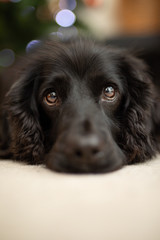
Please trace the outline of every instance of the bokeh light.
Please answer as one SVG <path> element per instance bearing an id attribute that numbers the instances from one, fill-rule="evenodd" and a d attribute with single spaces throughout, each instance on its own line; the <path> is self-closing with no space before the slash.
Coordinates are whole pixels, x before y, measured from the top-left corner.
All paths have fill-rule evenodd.
<path id="1" fill-rule="evenodd" d="M 73 25 L 76 20 L 76 18 L 75 14 L 71 11 L 67 9 L 66 9 L 59 11 L 56 16 L 55 19 L 58 25 L 62 26 L 63 27 L 69 27 Z"/>
<path id="2" fill-rule="evenodd" d="M 3 67 L 8 67 L 14 63 L 15 59 L 15 52 L 14 54 L 13 50 L 9 49 L 4 49 L 0 51 L 0 66 Z"/>
<path id="3" fill-rule="evenodd" d="M 41 44 L 41 41 L 39 40 L 33 40 L 29 42 L 26 47 L 26 52 L 28 53 L 35 49 L 37 47 Z"/>
<path id="4" fill-rule="evenodd" d="M 59 6 L 61 9 L 65 9 L 74 10 L 76 7 L 76 1 L 74 0 L 60 0 L 59 2 Z"/>
<path id="5" fill-rule="evenodd" d="M 92 7 L 97 7 L 102 6 L 102 5 L 104 2 L 104 0 L 83 0 L 83 1 L 87 6 Z"/>

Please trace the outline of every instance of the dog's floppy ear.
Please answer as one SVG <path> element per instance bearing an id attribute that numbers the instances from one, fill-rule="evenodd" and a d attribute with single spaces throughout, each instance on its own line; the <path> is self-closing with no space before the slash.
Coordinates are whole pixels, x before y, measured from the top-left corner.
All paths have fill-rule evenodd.
<path id="1" fill-rule="evenodd" d="M 12 87 L 6 96 L 6 105 L 11 136 L 11 152 L 13 153 L 13 157 L 17 159 L 22 161 L 26 161 L 32 163 L 38 163 L 43 155 L 43 149 L 44 151 L 43 142 L 43 137 L 39 120 L 39 115 L 37 107 L 36 98 L 36 92 L 39 82 L 39 77 L 38 70 L 32 69 L 27 69 L 23 75 Z"/>
<path id="2" fill-rule="evenodd" d="M 154 89 L 152 83 L 148 74 L 146 65 L 140 60 L 136 58 L 129 54 L 125 56 L 124 55 L 122 63 L 123 64 L 122 69 L 125 78 L 127 95 L 125 104 L 126 104 L 123 117 L 123 124 L 126 128 L 122 130 L 121 141 L 121 146 L 127 154 L 129 163 L 137 162 L 141 162 L 152 157 L 156 153 L 155 145 L 154 141 L 152 137 L 152 113 L 154 102 Z"/>

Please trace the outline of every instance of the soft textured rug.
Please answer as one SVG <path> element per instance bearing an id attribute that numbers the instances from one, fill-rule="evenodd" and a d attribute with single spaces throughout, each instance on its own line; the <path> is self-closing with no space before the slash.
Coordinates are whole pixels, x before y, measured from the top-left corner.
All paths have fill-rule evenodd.
<path id="1" fill-rule="evenodd" d="M 120 170 L 109 174 L 85 175 L 71 175 L 55 173 L 47 169 L 43 166 L 32 166 L 10 161 L 0 160 L 0 240 L 133 240 L 160 240 L 160 155 L 157 158 L 145 163 L 132 166 L 127 166 Z"/>

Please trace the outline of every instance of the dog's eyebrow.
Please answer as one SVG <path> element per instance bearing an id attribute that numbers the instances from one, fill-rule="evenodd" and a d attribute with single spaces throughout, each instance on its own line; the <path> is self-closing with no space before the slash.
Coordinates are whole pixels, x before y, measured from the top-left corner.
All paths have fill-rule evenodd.
<path id="1" fill-rule="evenodd" d="M 117 75 L 109 74 L 109 72 L 107 73 L 97 72 L 93 72 L 95 73 L 90 73 L 88 76 L 89 80 L 92 81 L 99 82 L 100 80 L 102 84 L 109 83 L 107 82 L 111 83 L 110 82 L 117 84 L 118 80 L 116 80 L 120 77 Z"/>
<path id="2" fill-rule="evenodd" d="M 123 76 L 121 76 L 117 73 L 112 74 L 112 72 L 107 71 L 105 72 L 95 72 L 88 75 L 88 80 L 89 84 L 90 84 L 94 86 L 98 86 L 96 87 L 101 88 L 106 87 L 104 86 L 108 84 L 112 84 L 116 85 L 122 94 L 124 93 L 124 86 L 123 88 L 124 81 Z"/>
<path id="3" fill-rule="evenodd" d="M 42 97 L 45 92 L 49 89 L 51 89 L 61 92 L 59 93 L 64 93 L 65 96 L 67 91 L 68 93 L 68 91 L 70 87 L 69 81 L 68 77 L 64 74 L 53 74 L 49 76 L 47 77 L 49 78 L 45 78 L 41 84 L 40 88 L 39 89 L 39 96 Z"/>
<path id="4" fill-rule="evenodd" d="M 68 82 L 69 80 L 69 78 L 66 74 L 62 73 L 53 73 L 55 74 L 51 74 L 47 76 L 44 76 L 44 79 L 42 84 L 45 88 L 46 87 L 50 85 L 52 86 L 53 85 L 64 82 Z"/>

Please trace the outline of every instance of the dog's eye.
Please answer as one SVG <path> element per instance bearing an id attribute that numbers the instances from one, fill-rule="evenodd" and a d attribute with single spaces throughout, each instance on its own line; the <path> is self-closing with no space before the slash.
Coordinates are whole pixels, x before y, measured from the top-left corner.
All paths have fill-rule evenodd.
<path id="1" fill-rule="evenodd" d="M 102 99 L 107 100 L 114 100 L 116 93 L 116 92 L 114 88 L 115 87 L 109 86 L 105 88 L 104 87 L 103 92 Z"/>
<path id="2" fill-rule="evenodd" d="M 49 93 L 44 97 L 44 101 L 48 104 L 46 105 L 53 106 L 58 106 L 60 104 L 60 100 L 56 92 L 55 93 L 54 91 Z"/>

